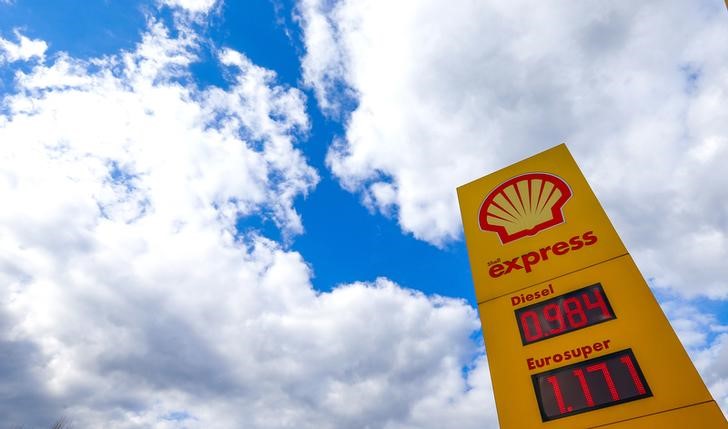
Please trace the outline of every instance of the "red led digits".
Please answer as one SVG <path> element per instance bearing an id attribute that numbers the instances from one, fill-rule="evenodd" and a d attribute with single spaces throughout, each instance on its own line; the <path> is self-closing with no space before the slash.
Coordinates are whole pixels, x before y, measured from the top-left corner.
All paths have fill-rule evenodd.
<path id="1" fill-rule="evenodd" d="M 585 378 L 584 373 L 582 369 L 577 369 L 572 372 L 578 379 L 584 395 L 586 402 L 587 407 L 593 407 L 595 404 L 591 395 L 591 392 Z"/>
<path id="2" fill-rule="evenodd" d="M 522 333 L 528 340 L 530 342 L 536 341 L 542 338 L 543 334 L 537 313 L 533 311 L 523 311 L 520 316 L 520 325 L 522 328 Z"/>
<path id="3" fill-rule="evenodd" d="M 653 396 L 631 349 L 624 350 L 533 375 L 532 378 L 543 422 L 551 420 Z M 601 285 L 598 283 L 514 310 L 523 345 L 526 345 L 617 318 Z M 594 350 L 587 346 L 551 356 L 555 364 L 579 355 L 583 359 L 588 357 L 587 352 L 602 351 L 595 343 Z M 533 359 L 528 359 L 529 370 L 544 366 L 538 358 L 533 366 Z M 520 304 L 511 299 L 513 306 Z M 550 284 L 548 291 L 554 292 Z M 547 366 L 549 357 L 545 357 Z"/>
<path id="4" fill-rule="evenodd" d="M 601 285 L 597 283 L 569 293 L 524 307 L 514 310 L 522 341 L 524 345 L 569 332 L 616 318 Z"/>
<path id="5" fill-rule="evenodd" d="M 646 391 L 632 361 L 630 355 L 620 357 L 620 361 L 626 365 L 634 383 L 637 390 L 639 394 L 645 394 Z"/>
<path id="6" fill-rule="evenodd" d="M 640 399 L 652 396 L 650 389 L 630 348 L 618 352 L 531 376 L 532 378 L 543 422 Z"/>
<path id="7" fill-rule="evenodd" d="M 595 288 L 591 291 L 594 298 L 594 302 L 591 301 L 588 293 L 582 293 L 582 299 L 584 302 L 587 309 L 599 309 L 603 317 L 607 318 L 611 318 L 612 314 L 610 309 L 602 296 L 602 292 L 601 288 Z"/>
<path id="8" fill-rule="evenodd" d="M 601 371 L 613 401 L 618 401 L 620 398 L 612 378 L 610 373 L 607 367 L 606 363 L 602 362 L 597 364 L 589 366 L 586 368 L 588 372 L 594 372 Z"/>
<path id="9" fill-rule="evenodd" d="M 553 390 L 554 396 L 560 413 L 563 414 L 567 412 L 564 402 L 560 387 L 557 379 L 554 375 L 546 378 L 546 381 L 550 383 Z"/>
<path id="10" fill-rule="evenodd" d="M 567 328 L 561 308 L 558 304 L 554 303 L 550 303 L 545 306 L 543 310 L 543 315 L 545 320 L 549 322 L 549 326 L 551 326 L 550 335 L 556 335 L 561 333 L 567 329 Z M 554 328 L 552 323 L 556 323 L 558 326 Z"/>
<path id="11" fill-rule="evenodd" d="M 566 311 L 567 318 L 570 324 L 574 328 L 579 328 L 585 326 L 588 322 L 587 317 L 582 307 L 581 302 L 578 298 L 575 297 L 565 298 L 563 305 L 565 307 Z"/>

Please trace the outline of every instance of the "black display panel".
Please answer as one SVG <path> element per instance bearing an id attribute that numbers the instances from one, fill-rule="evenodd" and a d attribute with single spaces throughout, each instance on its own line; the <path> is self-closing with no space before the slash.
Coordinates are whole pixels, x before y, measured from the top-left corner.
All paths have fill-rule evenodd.
<path id="1" fill-rule="evenodd" d="M 640 399 L 652 396 L 649 386 L 643 375 L 631 349 L 627 349 L 614 353 L 531 376 L 543 422 Z"/>
<path id="2" fill-rule="evenodd" d="M 616 318 L 616 317 L 600 283 L 597 283 L 542 302 L 537 303 L 515 310 L 515 314 L 523 345 L 529 344 Z"/>

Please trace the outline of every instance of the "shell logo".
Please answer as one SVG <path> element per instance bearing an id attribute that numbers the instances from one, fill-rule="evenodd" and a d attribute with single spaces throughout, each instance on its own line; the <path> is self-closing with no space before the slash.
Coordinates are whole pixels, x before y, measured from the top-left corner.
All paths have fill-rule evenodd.
<path id="1" fill-rule="evenodd" d="M 572 195 L 572 191 L 567 183 L 559 177 L 548 173 L 527 173 L 512 178 L 501 184 L 491 191 L 482 203 L 479 213 L 479 225 L 482 230 L 497 233 L 502 243 L 505 244 L 528 236 L 532 236 L 543 230 L 565 222 L 562 208 Z"/>

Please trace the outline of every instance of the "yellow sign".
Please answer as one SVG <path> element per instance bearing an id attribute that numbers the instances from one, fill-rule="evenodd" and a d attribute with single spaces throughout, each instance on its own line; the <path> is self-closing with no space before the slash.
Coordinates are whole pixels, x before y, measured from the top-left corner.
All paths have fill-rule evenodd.
<path id="1" fill-rule="evenodd" d="M 501 296 L 515 289 L 540 282 L 612 258 L 627 254 L 626 250 L 578 167 L 563 144 L 552 149 L 458 188 L 462 216 L 478 302 Z"/>
<path id="2" fill-rule="evenodd" d="M 727 424 L 589 186 L 563 144 L 459 188 L 458 193 L 501 428 L 587 428 L 605 425 L 611 428 L 628 428 L 638 422 L 647 427 L 678 428 L 683 419 L 706 422 L 703 427 L 728 428 Z"/>

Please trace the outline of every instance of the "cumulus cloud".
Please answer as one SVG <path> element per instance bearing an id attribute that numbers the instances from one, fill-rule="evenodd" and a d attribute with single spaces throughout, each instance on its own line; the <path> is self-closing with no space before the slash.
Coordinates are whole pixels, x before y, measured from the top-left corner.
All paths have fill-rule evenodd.
<path id="1" fill-rule="evenodd" d="M 713 396 L 727 415 L 728 413 L 728 324 L 723 323 L 714 315 L 703 310 L 700 303 L 688 301 L 676 296 L 665 300 L 661 303 L 682 343 L 687 350 Z"/>
<path id="2" fill-rule="evenodd" d="M 302 223 L 293 203 L 314 188 L 318 178 L 298 147 L 309 126 L 301 91 L 276 84 L 275 73 L 257 66 L 236 50 L 220 49 L 219 60 L 230 76 L 229 87 L 200 89 L 190 80 L 189 67 L 196 59 L 197 37 L 182 27 L 174 38 L 163 24 L 153 21 L 134 51 L 83 61 L 62 53 L 15 76 L 15 92 L 6 95 L 0 106 L 0 299 L 0 370 L 3 424 L 45 427 L 64 414 L 75 427 L 247 428 L 479 428 L 496 426 L 488 369 L 479 346 L 470 336 L 479 327 L 475 310 L 462 300 L 426 296 L 383 279 L 341 286 L 324 294 L 313 289 L 310 269 L 301 255 L 255 233 L 242 233 L 235 228 L 241 217 L 268 216 L 287 234 L 302 233 Z"/>
<path id="3" fill-rule="evenodd" d="M 302 60 L 304 76 L 325 110 L 348 113 L 345 134 L 333 142 L 326 161 L 344 188 L 360 194 L 365 205 L 397 220 L 404 231 L 440 247 L 460 238 L 460 228 L 455 187 L 565 140 L 642 268 L 661 287 L 670 287 L 684 294 L 728 299 L 728 266 L 722 263 L 728 256 L 728 178 L 720 167 L 728 162 L 728 111 L 722 107 L 728 102 L 728 61 L 723 53 L 728 40 L 724 6 L 715 2 L 648 2 L 615 4 L 558 2 L 541 3 L 502 1 L 479 3 L 457 0 L 444 9 L 438 1 L 390 2 L 379 0 L 301 0 L 298 7 L 307 51 Z"/>
<path id="4" fill-rule="evenodd" d="M 698 361 L 706 382 L 714 397 L 718 402 L 720 407 L 724 410 L 724 414 L 728 414 L 725 410 L 728 410 L 728 333 L 723 333 L 710 343 L 708 347 L 702 350 L 698 356 Z"/>
<path id="5" fill-rule="evenodd" d="M 15 35 L 19 42 L 15 43 L 0 37 L 0 64 L 7 63 L 12 63 L 18 61 L 28 61 L 35 58 L 42 61 L 48 46 L 45 41 L 37 39 L 30 39 L 19 32 L 15 30 Z"/>
<path id="6" fill-rule="evenodd" d="M 163 4 L 172 7 L 180 8 L 190 13 L 195 14 L 206 14 L 212 10 L 218 2 L 218 0 L 160 0 L 160 4 Z"/>

